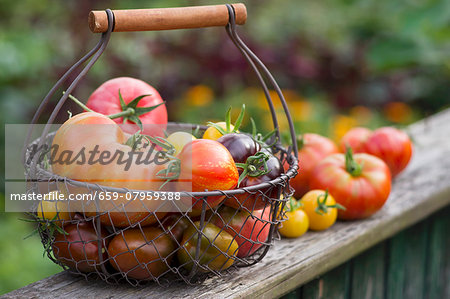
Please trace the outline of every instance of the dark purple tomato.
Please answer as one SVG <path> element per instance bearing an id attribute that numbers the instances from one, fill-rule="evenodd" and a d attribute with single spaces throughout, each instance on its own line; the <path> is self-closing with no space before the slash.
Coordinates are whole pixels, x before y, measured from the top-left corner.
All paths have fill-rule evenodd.
<path id="1" fill-rule="evenodd" d="M 245 163 L 248 157 L 253 155 L 261 149 L 261 147 L 259 143 L 255 141 L 252 137 L 246 134 L 240 133 L 231 133 L 223 136 L 216 140 L 227 148 L 236 163 Z"/>
<path id="2" fill-rule="evenodd" d="M 251 211 L 261 209 L 267 204 L 267 197 L 272 198 L 277 198 L 279 191 L 279 187 L 275 187 L 269 186 L 257 192 L 238 194 L 233 197 L 227 198 L 225 205 L 238 209 L 241 207 L 245 207 Z M 256 185 L 273 180 L 280 176 L 284 171 L 284 170 L 280 161 L 276 156 L 269 154 L 269 158 L 266 162 L 269 172 L 265 174 L 257 176 L 252 176 L 250 172 L 240 183 L 239 188 L 243 188 L 252 186 Z"/>

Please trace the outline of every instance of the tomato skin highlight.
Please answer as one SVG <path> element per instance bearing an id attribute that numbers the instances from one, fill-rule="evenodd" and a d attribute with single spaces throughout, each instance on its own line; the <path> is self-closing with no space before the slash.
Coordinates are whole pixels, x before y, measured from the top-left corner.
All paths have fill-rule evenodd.
<path id="1" fill-rule="evenodd" d="M 326 157 L 339 152 L 338 148 L 332 140 L 326 137 L 312 133 L 305 133 L 299 137 L 299 150 L 298 154 L 299 160 L 298 164 L 299 168 L 298 174 L 290 180 L 290 185 L 295 189 L 294 198 L 300 198 L 309 191 L 310 179 L 312 171 L 317 164 Z M 285 172 L 290 167 L 286 162 L 284 165 Z"/>
<path id="2" fill-rule="evenodd" d="M 383 127 L 375 130 L 365 144 L 364 143 L 363 151 L 367 153 L 378 157 L 386 163 L 391 171 L 393 177 L 397 176 L 402 171 L 406 168 L 411 158 L 413 151 L 413 145 L 407 134 L 395 128 L 389 127 Z"/>
<path id="3" fill-rule="evenodd" d="M 353 177 L 346 169 L 345 154 L 334 154 L 326 158 L 316 166 L 311 176 L 310 188 L 323 190 L 328 189 L 329 193 L 335 198 L 336 202 L 344 206 L 347 210 L 338 210 L 338 218 L 347 220 L 367 218 L 380 209 L 384 204 L 388 198 L 391 188 L 391 175 L 388 167 L 382 160 L 374 156 L 363 153 L 353 155 L 355 161 L 362 166 L 362 171 L 359 176 Z"/>
<path id="4" fill-rule="evenodd" d="M 138 103 L 137 107 L 147 107 L 154 106 L 163 102 L 161 97 L 157 90 L 145 82 L 141 80 L 129 77 L 118 77 L 105 82 L 96 89 L 90 96 L 87 101 L 86 106 L 94 111 L 98 112 L 105 115 L 110 115 L 118 113 L 122 111 L 119 98 L 119 90 L 126 105 L 138 96 L 145 95 L 151 95 L 145 97 Z M 151 126 L 144 126 L 143 134 L 163 136 L 160 131 L 165 130 L 168 119 L 167 110 L 165 105 L 161 105 L 153 110 L 139 116 L 143 124 L 154 124 L 161 125 L 161 129 Z M 128 121 L 124 129 L 128 133 L 134 133 L 138 128 L 137 126 Z M 124 123 L 122 117 L 113 120 L 118 124 Z"/>
<path id="5" fill-rule="evenodd" d="M 248 157 L 253 155 L 261 149 L 261 145 L 257 142 L 250 136 L 245 134 L 239 133 L 231 133 L 220 137 L 217 141 L 225 146 L 230 152 L 233 158 L 236 163 L 245 163 Z"/>
<path id="6" fill-rule="evenodd" d="M 185 191 L 190 189 L 194 192 L 197 192 L 233 189 L 237 184 L 239 176 L 237 168 L 230 153 L 223 145 L 216 141 L 207 139 L 197 139 L 185 145 L 181 153 L 177 156 L 181 162 L 181 170 L 177 187 L 179 191 Z M 208 208 L 212 208 L 221 203 L 226 196 L 211 196 L 207 198 Z M 192 198 L 193 209 L 202 209 L 202 200 L 197 200 Z"/>
<path id="7" fill-rule="evenodd" d="M 117 270 L 124 273 L 131 278 L 146 280 L 150 280 L 163 274 L 169 269 L 168 265 L 172 258 L 171 254 L 175 249 L 174 243 L 170 237 L 164 233 L 161 229 L 153 227 L 140 228 L 124 230 L 123 234 L 116 235 L 111 241 L 108 247 L 108 251 L 111 265 Z"/>

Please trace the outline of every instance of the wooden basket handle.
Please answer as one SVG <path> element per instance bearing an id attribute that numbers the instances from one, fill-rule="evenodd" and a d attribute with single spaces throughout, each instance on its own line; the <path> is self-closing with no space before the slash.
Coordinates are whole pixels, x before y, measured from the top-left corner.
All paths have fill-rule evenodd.
<path id="1" fill-rule="evenodd" d="M 229 20 L 229 14 L 226 5 L 212 5 L 210 6 L 199 6 L 168 8 L 144 9 L 120 10 L 113 10 L 115 22 L 113 32 L 140 31 L 147 31 L 196 28 L 219 26 L 226 26 Z M 106 32 L 108 27 L 107 15 L 105 11 L 90 11 L 88 20 L 90 30 L 94 33 L 99 33 Z M 235 11 L 236 19 L 236 24 L 240 25 L 245 24 L 247 15 L 246 8 L 243 3 L 232 4 Z"/>

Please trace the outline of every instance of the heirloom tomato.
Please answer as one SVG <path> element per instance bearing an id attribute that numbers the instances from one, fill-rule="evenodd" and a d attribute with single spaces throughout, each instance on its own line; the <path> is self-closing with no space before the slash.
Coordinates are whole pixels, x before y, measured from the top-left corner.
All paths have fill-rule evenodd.
<path id="1" fill-rule="evenodd" d="M 169 270 L 169 265 L 173 256 L 172 252 L 176 249 L 171 237 L 164 233 L 161 229 L 153 227 L 146 227 L 141 229 L 138 228 L 128 229 L 117 235 L 112 239 L 108 247 L 108 251 L 111 265 L 117 270 L 123 273 L 128 277 L 137 279 L 148 280 L 158 277 Z"/>
<path id="2" fill-rule="evenodd" d="M 52 191 L 47 194 L 45 194 L 43 200 L 40 201 L 37 210 L 37 215 L 39 219 L 53 221 L 59 225 L 61 225 L 65 220 L 70 220 L 74 213 L 69 213 L 69 207 L 66 200 L 60 200 L 60 196 L 64 196 L 60 192 L 56 191 Z"/>
<path id="3" fill-rule="evenodd" d="M 310 189 L 327 189 L 337 202 L 346 208 L 338 211 L 338 218 L 343 219 L 354 219 L 367 218 L 381 208 L 387 199 L 389 195 L 391 187 L 391 177 L 389 169 L 385 163 L 380 159 L 374 156 L 363 153 L 353 155 L 350 147 L 345 154 L 334 154 L 326 158 L 316 166 L 311 176 L 310 185 Z"/>
<path id="4" fill-rule="evenodd" d="M 101 264 L 99 253 L 102 253 L 102 257 L 103 261 L 107 260 L 107 255 L 105 250 L 108 245 L 107 233 L 103 229 L 99 238 L 97 232 L 90 223 L 82 222 L 77 224 L 64 225 L 65 234 L 60 233 L 56 234 L 55 239 L 52 244 L 53 254 L 57 260 L 71 268 L 83 272 L 92 272 L 99 268 Z M 99 249 L 99 242 L 101 247 Z"/>
<path id="5" fill-rule="evenodd" d="M 413 146 L 411 141 L 407 134 L 395 128 L 389 127 L 383 127 L 374 131 L 368 139 L 363 148 L 363 152 L 376 156 L 383 160 L 388 166 L 391 171 L 392 176 L 394 177 L 400 173 L 408 164 L 411 158 L 413 150 Z"/>
<path id="6" fill-rule="evenodd" d="M 347 147 L 351 147 L 354 153 L 362 152 L 365 144 L 372 133 L 373 132 L 369 129 L 362 127 L 356 127 L 351 129 L 350 129 L 342 138 L 339 144 L 339 148 L 341 152 L 345 153 L 347 148 Z"/>
<path id="7" fill-rule="evenodd" d="M 299 169 L 298 174 L 290 180 L 291 187 L 295 189 L 294 198 L 301 198 L 305 193 L 309 191 L 310 177 L 315 166 L 326 157 L 339 151 L 337 147 L 331 139 L 312 133 L 306 133 L 299 136 L 298 139 L 299 150 L 298 154 L 299 162 L 298 161 Z M 284 167 L 286 171 L 289 167 L 289 165 L 285 162 Z"/>
<path id="8" fill-rule="evenodd" d="M 290 201 L 286 204 L 285 211 L 287 219 L 280 224 L 278 230 L 282 236 L 289 238 L 295 238 L 299 237 L 307 232 L 309 225 L 309 221 L 308 216 L 305 211 L 301 209 L 301 204 L 293 198 L 290 198 Z"/>
<path id="9" fill-rule="evenodd" d="M 125 111 L 130 111 L 129 115 L 124 117 L 115 118 L 114 121 L 119 124 L 135 124 L 140 121 L 144 126 L 143 134 L 162 136 L 160 132 L 166 128 L 168 118 L 166 108 L 160 95 L 157 90 L 142 80 L 128 77 L 120 77 L 106 81 L 95 90 L 90 96 L 86 104 L 86 106 L 96 112 L 106 115 L 113 115 Z M 125 129 L 128 133 L 133 133 L 137 130 L 137 126 L 131 126 L 135 129 L 129 131 Z M 145 126 L 145 124 L 155 124 L 161 126 Z M 137 99 L 142 96 L 142 99 Z"/>
<path id="10" fill-rule="evenodd" d="M 267 240 L 270 230 L 271 225 L 270 220 L 270 209 L 268 208 L 261 210 L 257 210 L 252 213 L 242 209 L 238 210 L 225 206 L 222 206 L 214 216 L 212 217 L 211 222 L 220 228 L 222 228 L 232 236 L 233 236 L 238 244 L 239 248 L 237 253 L 237 257 L 245 257 L 251 255 L 263 245 Z"/>
<path id="11" fill-rule="evenodd" d="M 92 112 L 86 112 L 73 116 L 58 129 L 53 140 L 54 154 L 55 156 L 51 166 L 54 173 L 62 177 L 66 177 L 77 181 L 98 184 L 102 186 L 140 190 L 159 190 L 163 180 L 155 176 L 162 166 L 154 162 L 146 163 L 136 163 L 139 151 L 134 150 L 127 142 L 127 138 L 119 126 L 109 118 L 101 114 Z M 156 217 L 161 218 L 166 214 L 162 212 L 152 213 L 156 211 L 161 203 L 153 200 L 130 200 L 131 193 L 120 193 L 116 194 L 99 191 L 97 192 L 86 187 L 76 187 L 69 183 L 68 184 L 60 183 L 60 190 L 64 193 L 91 195 L 96 194 L 98 198 L 103 200 L 98 200 L 98 207 L 89 200 L 84 200 L 71 203 L 78 206 L 78 212 L 83 212 L 89 216 L 94 216 L 99 211 L 101 222 L 105 225 L 112 225 L 123 227 L 135 224 L 139 222 L 143 225 L 151 224 L 157 221 Z M 148 153 L 144 151 L 140 153 L 144 156 Z M 90 199 L 86 195 L 85 199 Z"/>
<path id="12" fill-rule="evenodd" d="M 185 132 L 179 131 L 171 134 L 166 138 L 167 142 L 171 144 L 174 147 L 175 151 L 174 155 L 178 155 L 182 150 L 185 145 L 192 141 L 196 139 L 192 134 Z"/>
<path id="13" fill-rule="evenodd" d="M 237 163 L 238 167 L 241 168 L 240 173 L 240 179 L 241 181 L 238 186 L 240 188 L 250 187 L 273 180 L 280 176 L 284 171 L 281 163 L 279 159 L 266 150 L 262 150 L 253 156 L 248 157 L 246 163 Z M 235 194 L 234 196 L 226 198 L 225 205 L 238 209 L 244 207 L 250 211 L 262 209 L 269 204 L 269 199 L 273 199 L 278 198 L 281 191 L 279 186 L 269 186 L 257 191 L 250 192 L 246 192 L 242 194 Z"/>
<path id="14" fill-rule="evenodd" d="M 336 221 L 338 213 L 338 209 L 345 209 L 344 207 L 336 203 L 334 198 L 327 191 L 319 190 L 311 190 L 302 197 L 300 201 L 303 206 L 302 208 L 308 216 L 309 222 L 309 229 L 319 231 L 324 230 L 332 226 Z"/>
<path id="15" fill-rule="evenodd" d="M 234 259 L 238 251 L 238 243 L 230 234 L 213 224 L 207 222 L 202 231 L 200 245 L 200 252 L 196 253 L 197 242 L 199 237 L 198 230 L 201 222 L 197 221 L 194 226 L 190 226 L 184 233 L 182 241 L 182 247 L 178 249 L 177 255 L 179 261 L 182 266 L 189 270 L 191 270 L 198 254 L 199 270 L 203 272 L 207 272 L 210 270 L 220 271 L 228 268 L 234 263 Z"/>
<path id="16" fill-rule="evenodd" d="M 225 146 L 229 151 L 234 159 L 235 163 L 245 163 L 248 157 L 253 155 L 261 149 L 261 145 L 256 141 L 249 135 L 241 133 L 231 133 L 220 137 L 217 141 Z"/>
<path id="17" fill-rule="evenodd" d="M 186 145 L 177 157 L 180 161 L 181 165 L 181 169 L 177 185 L 180 191 L 190 191 L 197 192 L 234 189 L 238 182 L 238 170 L 230 153 L 223 145 L 216 141 L 205 139 L 196 139 Z M 207 198 L 207 208 L 212 208 L 218 205 L 223 200 L 225 196 L 211 196 Z M 203 198 L 198 199 L 192 198 L 192 204 L 194 209 L 201 209 Z"/>

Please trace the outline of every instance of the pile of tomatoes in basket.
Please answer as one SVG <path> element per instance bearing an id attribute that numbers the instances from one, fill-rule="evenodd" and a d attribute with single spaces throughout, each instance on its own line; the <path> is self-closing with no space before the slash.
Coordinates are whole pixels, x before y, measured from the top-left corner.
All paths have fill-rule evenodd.
<path id="1" fill-rule="evenodd" d="M 272 216 L 274 203 L 280 200 L 281 185 L 269 184 L 251 192 L 245 191 L 229 195 L 219 193 L 208 196 L 183 196 L 176 192 L 188 191 L 199 192 L 248 188 L 274 180 L 285 172 L 280 154 L 272 151 L 273 134 L 261 135 L 254 129 L 252 134 L 240 132 L 239 127 L 244 117 L 244 106 L 233 125 L 229 109 L 224 122 L 210 123 L 207 130 L 195 132 L 177 131 L 168 133 L 166 108 L 157 91 L 145 82 L 131 78 L 116 78 L 103 83 L 89 98 L 85 106 L 72 96 L 69 96 L 87 111 L 73 115 L 56 131 L 52 144 L 58 151 L 48 169 L 52 173 L 75 182 L 89 183 L 90 187 L 68 183 L 59 183 L 57 190 L 49 192 L 38 207 L 36 216 L 45 229 L 47 250 L 58 262 L 78 272 L 112 272 L 124 277 L 142 280 L 153 279 L 170 272 L 176 274 L 190 271 L 194 268 L 201 272 L 220 271 L 252 255 L 260 248 L 270 243 L 269 234 L 275 220 Z M 155 197 L 155 193 L 132 193 L 135 200 L 130 200 L 128 192 L 118 193 L 95 187 L 130 190 L 151 190 L 162 193 L 169 199 L 179 199 L 193 210 L 165 211 L 148 197 Z M 98 200 L 94 203 L 72 200 L 71 195 L 95 193 Z M 162 159 L 164 163 L 138 163 L 148 154 L 153 160 Z"/>
<path id="2" fill-rule="evenodd" d="M 383 127 L 372 131 L 366 128 L 357 127 L 348 131 L 340 141 L 338 147 L 330 138 L 311 133 L 307 133 L 298 137 L 299 153 L 299 174 L 290 181 L 291 186 L 295 189 L 295 193 L 286 206 L 286 214 L 288 218 L 279 228 L 280 233 L 286 237 L 297 237 L 302 235 L 309 229 L 317 231 L 325 230 L 333 225 L 337 219 L 348 220 L 367 218 L 379 210 L 387 200 L 391 189 L 391 182 L 408 164 L 412 156 L 413 146 L 411 141 L 407 134 L 400 130 L 390 127 Z"/>

